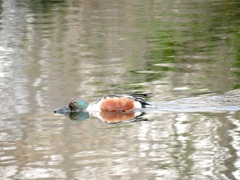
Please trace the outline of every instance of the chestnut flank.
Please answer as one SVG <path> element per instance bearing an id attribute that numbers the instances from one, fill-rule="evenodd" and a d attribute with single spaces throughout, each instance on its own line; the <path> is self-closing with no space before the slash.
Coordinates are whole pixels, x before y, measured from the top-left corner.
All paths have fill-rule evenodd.
<path id="1" fill-rule="evenodd" d="M 134 109 L 134 100 L 133 100 L 126 98 L 107 98 L 109 99 L 104 99 L 101 104 L 100 109 L 102 111 L 108 111 L 113 112 L 120 111 L 124 111 L 132 109 Z"/>

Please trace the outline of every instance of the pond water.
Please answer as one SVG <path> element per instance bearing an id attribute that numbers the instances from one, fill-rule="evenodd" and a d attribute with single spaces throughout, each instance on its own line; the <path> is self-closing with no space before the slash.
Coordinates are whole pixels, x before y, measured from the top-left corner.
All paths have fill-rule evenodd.
<path id="1" fill-rule="evenodd" d="M 122 1 L 70 0 L 0 0 L 0 133 L 0 179 L 138 179 L 240 179 L 240 51 L 240 0 L 196 0 L 192 1 L 156 0 L 145 1 L 141 0 Z M 153 93 L 147 100 L 158 106 L 153 110 L 146 110 L 142 120 L 122 123 L 109 123 L 91 115 L 79 120 L 52 113 L 54 109 L 65 105 L 75 98 L 81 98 L 92 103 L 103 95 L 118 93 L 144 93 Z"/>

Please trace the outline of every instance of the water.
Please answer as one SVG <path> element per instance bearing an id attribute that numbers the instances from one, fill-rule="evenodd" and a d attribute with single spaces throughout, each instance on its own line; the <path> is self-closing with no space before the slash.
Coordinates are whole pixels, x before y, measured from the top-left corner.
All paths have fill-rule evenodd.
<path id="1" fill-rule="evenodd" d="M 221 0 L 173 1 L 166 0 L 152 1 L 94 1 L 61 0 L 55 1 L 1 0 L 0 15 L 0 152 L 0 179 L 240 179 L 239 112 L 240 77 L 239 60 L 239 24 L 240 2 L 236 0 L 225 1 Z M 154 94 L 147 100 L 158 104 L 160 108 L 155 111 L 148 111 L 142 116 L 145 120 L 125 123 L 106 123 L 93 116 L 79 121 L 53 113 L 54 109 L 65 105 L 70 101 L 78 97 L 91 102 L 106 94 L 125 92 L 149 92 Z"/>

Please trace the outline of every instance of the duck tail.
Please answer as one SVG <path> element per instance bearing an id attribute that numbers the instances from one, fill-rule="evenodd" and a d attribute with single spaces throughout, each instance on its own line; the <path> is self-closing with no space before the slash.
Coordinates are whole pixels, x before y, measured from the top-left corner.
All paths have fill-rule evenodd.
<path id="1" fill-rule="evenodd" d="M 136 98 L 139 98 L 144 99 L 148 97 L 152 96 L 152 93 L 134 93 L 130 94 L 130 95 Z"/>
<path id="2" fill-rule="evenodd" d="M 131 96 L 132 96 L 141 103 L 143 108 L 147 107 L 151 107 L 154 106 L 149 103 L 145 101 L 145 98 L 149 97 L 153 94 L 151 93 L 139 93 L 135 94 L 131 94 Z"/>

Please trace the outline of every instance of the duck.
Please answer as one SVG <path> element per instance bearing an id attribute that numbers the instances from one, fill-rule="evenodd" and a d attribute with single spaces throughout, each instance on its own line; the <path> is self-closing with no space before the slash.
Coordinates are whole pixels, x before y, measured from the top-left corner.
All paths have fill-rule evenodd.
<path id="1" fill-rule="evenodd" d="M 147 93 L 139 93 L 137 94 L 114 94 L 106 95 L 100 98 L 94 102 L 93 103 L 89 103 L 84 100 L 80 99 L 77 99 L 70 102 L 67 106 L 54 110 L 54 113 L 75 112 L 83 111 L 92 112 L 122 112 L 131 111 L 131 110 L 144 108 L 152 105 L 148 103 L 144 100 L 151 94 Z"/>

